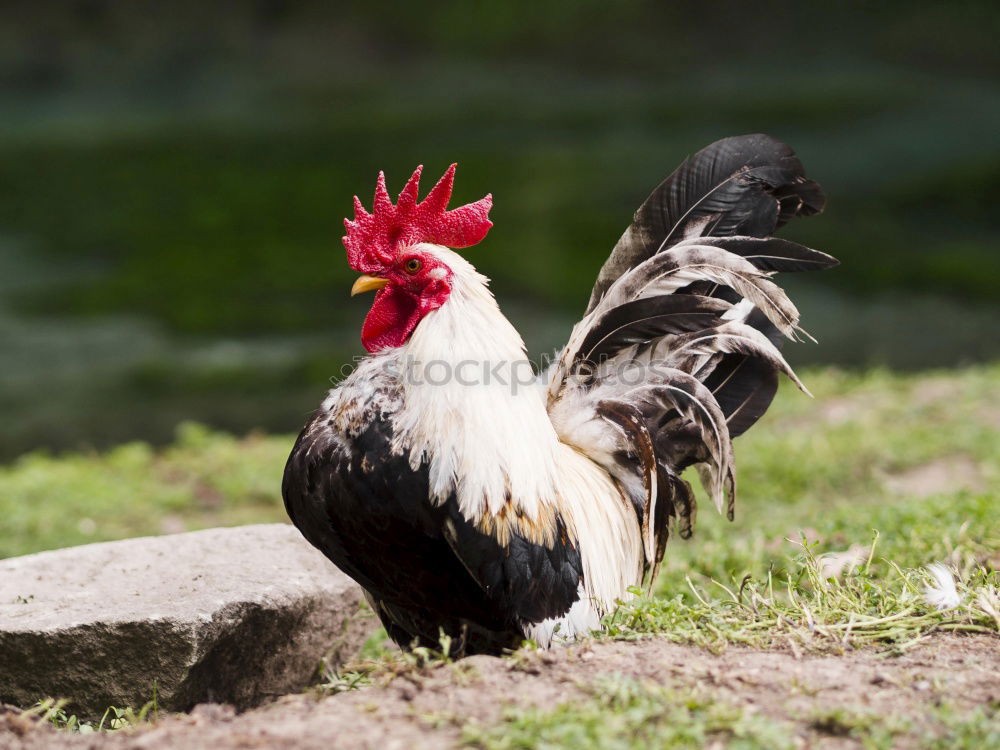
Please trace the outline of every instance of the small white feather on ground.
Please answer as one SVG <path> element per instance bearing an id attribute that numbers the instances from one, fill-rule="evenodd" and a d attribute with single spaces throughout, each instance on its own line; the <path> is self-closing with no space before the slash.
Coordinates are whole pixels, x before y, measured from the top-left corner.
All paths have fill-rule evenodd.
<path id="1" fill-rule="evenodd" d="M 926 570 L 933 580 L 933 584 L 926 585 L 924 591 L 925 601 L 939 610 L 946 610 L 956 608 L 960 603 L 960 597 L 957 590 L 954 576 L 944 564 L 936 563 L 927 566 Z"/>

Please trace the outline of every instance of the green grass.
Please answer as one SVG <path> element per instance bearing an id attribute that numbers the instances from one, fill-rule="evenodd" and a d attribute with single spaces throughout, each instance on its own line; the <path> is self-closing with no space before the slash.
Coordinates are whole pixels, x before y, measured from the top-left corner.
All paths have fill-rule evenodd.
<path id="1" fill-rule="evenodd" d="M 149 723 L 155 723 L 159 718 L 160 714 L 154 692 L 154 698 L 148 702 L 138 710 L 128 707 L 124 708 L 109 706 L 98 721 L 91 721 L 79 718 L 76 714 L 68 714 L 64 708 L 68 701 L 49 698 L 38 702 L 33 706 L 20 712 L 24 717 L 45 722 L 60 730 L 85 734 L 96 732 L 116 731 Z"/>
<path id="2" fill-rule="evenodd" d="M 175 444 L 158 451 L 143 443 L 129 443 L 103 453 L 75 454 L 53 457 L 43 453 L 27 455 L 0 471 L 0 558 L 84 543 L 217 526 L 286 520 L 280 497 L 280 477 L 293 438 L 252 435 L 243 439 L 212 432 L 199 425 L 187 424 L 179 427 Z"/>
<path id="3" fill-rule="evenodd" d="M 968 712 L 959 712 L 952 710 L 950 706 L 944 705 L 935 710 L 933 718 L 938 721 L 942 729 L 928 744 L 929 750 L 950 750 L 954 748 L 965 748 L 974 749 L 1000 746 L 1000 706 L 995 703 L 990 706 L 981 707 Z"/>
<path id="4" fill-rule="evenodd" d="M 464 740 L 467 745 L 485 750 L 512 750 L 534 748 L 623 749 L 659 747 L 702 748 L 713 742 L 726 741 L 729 748 L 782 750 L 795 748 L 788 723 L 749 714 L 744 710 L 713 700 L 708 694 L 695 691 L 677 691 L 619 676 L 609 676 L 584 688 L 588 694 L 585 699 L 564 703 L 553 709 L 531 708 L 508 709 L 500 724 L 486 728 L 471 722 L 464 727 Z"/>
<path id="5" fill-rule="evenodd" d="M 463 745 L 484 750 L 520 750 L 565 748 L 627 750 L 654 747 L 687 748 L 720 747 L 739 750 L 809 747 L 828 738 L 851 740 L 868 750 L 889 750 L 901 744 L 937 750 L 973 750 L 996 746 L 1000 739 L 1000 707 L 992 705 L 962 710 L 945 701 L 916 715 L 882 715 L 859 708 L 818 709 L 811 714 L 790 719 L 778 718 L 722 700 L 707 685 L 677 689 L 612 673 L 580 687 L 584 695 L 552 707 L 512 706 L 505 709 L 499 722 L 485 725 L 475 720 L 461 721 Z"/>
<path id="6" fill-rule="evenodd" d="M 591 684 L 580 686 L 585 696 L 549 708 L 511 707 L 505 710 L 499 723 L 484 726 L 474 720 L 463 723 L 463 744 L 485 750 L 528 750 L 534 748 L 558 748 L 627 750 L 652 747 L 688 748 L 721 747 L 744 750 L 795 748 L 825 738 L 853 739 L 861 747 L 878 750 L 894 748 L 902 739 L 919 740 L 921 748 L 972 750 L 995 746 L 1000 739 L 1000 713 L 994 705 L 963 711 L 945 702 L 919 717 L 885 716 L 862 710 L 841 708 L 817 711 L 810 716 L 801 717 L 802 723 L 770 717 L 716 698 L 708 687 L 676 689 L 619 675 L 609 675 Z M 906 737 L 917 726 L 918 735 Z"/>
<path id="7" fill-rule="evenodd" d="M 911 648 L 932 632 L 972 632 L 996 634 L 1000 627 L 1000 574 L 980 569 L 956 583 L 959 605 L 942 611 L 928 603 L 923 592 L 931 578 L 919 569 L 902 569 L 890 560 L 884 561 L 892 573 L 880 576 L 873 572 L 875 544 L 861 569 L 838 577 L 824 577 L 819 560 L 805 544 L 804 554 L 791 561 L 782 579 L 769 574 L 757 581 L 748 575 L 741 581 L 713 581 L 711 589 L 700 589 L 688 579 L 691 603 L 682 594 L 672 598 L 640 596 L 623 604 L 605 619 L 605 638 L 630 639 L 652 634 L 721 651 L 732 642 L 757 647 L 788 646 L 795 650 L 844 652 L 862 646 L 876 644 L 891 646 L 896 653 Z"/>

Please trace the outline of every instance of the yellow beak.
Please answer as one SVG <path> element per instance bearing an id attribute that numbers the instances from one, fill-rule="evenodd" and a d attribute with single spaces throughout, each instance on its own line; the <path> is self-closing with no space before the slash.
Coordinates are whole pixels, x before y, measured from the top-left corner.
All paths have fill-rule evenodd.
<path id="1" fill-rule="evenodd" d="M 370 291 L 381 289 L 389 283 L 388 279 L 367 275 L 361 275 L 354 283 L 350 292 L 351 296 Z"/>

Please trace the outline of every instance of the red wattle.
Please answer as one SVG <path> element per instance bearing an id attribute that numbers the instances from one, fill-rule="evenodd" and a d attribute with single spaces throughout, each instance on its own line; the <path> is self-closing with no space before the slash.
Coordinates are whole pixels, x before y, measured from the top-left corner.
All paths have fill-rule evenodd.
<path id="1" fill-rule="evenodd" d="M 421 318 L 418 302 L 412 295 L 393 284 L 389 284 L 377 292 L 372 306 L 364 322 L 361 337 L 362 343 L 368 352 L 373 353 L 385 348 L 400 346 L 404 344 Z"/>

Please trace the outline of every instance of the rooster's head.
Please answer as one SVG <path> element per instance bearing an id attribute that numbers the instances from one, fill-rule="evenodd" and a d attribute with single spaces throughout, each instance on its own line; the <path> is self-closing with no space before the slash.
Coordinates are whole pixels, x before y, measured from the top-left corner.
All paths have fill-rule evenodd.
<path id="1" fill-rule="evenodd" d="M 352 295 L 371 290 L 378 290 L 362 330 L 362 342 L 369 353 L 404 344 L 423 317 L 445 303 L 451 291 L 452 271 L 434 250 L 434 245 L 452 248 L 465 248 L 480 242 L 492 226 L 488 216 L 493 203 L 490 195 L 470 204 L 447 211 L 457 165 L 453 163 L 424 199 L 418 203 L 419 180 L 422 167 L 416 169 L 393 204 L 387 191 L 383 172 L 378 175 L 372 212 L 368 213 L 358 198 L 354 198 L 355 219 L 344 219 L 347 233 L 343 240 L 351 268 L 364 274 L 352 286 Z"/>

